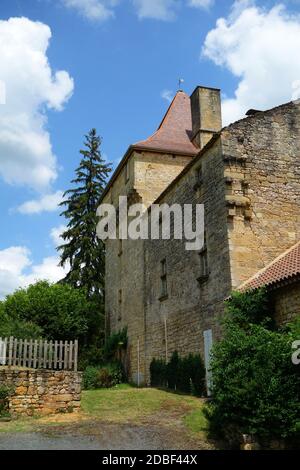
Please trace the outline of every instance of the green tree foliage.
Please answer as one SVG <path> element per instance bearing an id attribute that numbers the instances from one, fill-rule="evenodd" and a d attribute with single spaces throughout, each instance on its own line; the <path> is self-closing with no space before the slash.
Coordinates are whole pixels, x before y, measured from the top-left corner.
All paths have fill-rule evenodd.
<path id="1" fill-rule="evenodd" d="M 100 198 L 105 188 L 108 176 L 111 170 L 110 165 L 105 162 L 100 153 L 101 139 L 93 128 L 86 137 L 85 149 L 80 150 L 82 157 L 79 166 L 76 170 L 76 177 L 70 182 L 75 186 L 64 193 L 64 201 L 60 204 L 66 208 L 61 214 L 68 220 L 67 230 L 61 235 L 65 243 L 58 247 L 61 254 L 61 265 L 65 266 L 68 262 L 70 269 L 64 281 L 75 287 L 81 287 L 85 288 L 89 296 L 97 296 L 103 300 L 104 290 L 105 258 L 104 243 L 97 238 L 96 230 L 98 219 L 96 214 Z"/>
<path id="2" fill-rule="evenodd" d="M 249 323 L 255 323 L 264 324 L 270 328 L 274 328 L 274 324 L 271 313 L 272 310 L 266 290 L 264 288 L 243 293 L 233 291 L 230 302 L 227 302 L 226 317 L 234 321 L 241 326 L 245 326 Z"/>
<path id="3" fill-rule="evenodd" d="M 89 312 L 94 310 L 94 305 L 87 297 L 85 289 L 76 289 L 71 286 L 64 284 L 51 284 L 46 281 L 40 281 L 24 289 L 20 289 L 8 296 L 1 304 L 0 315 L 7 320 L 7 325 L 13 325 L 15 330 L 12 329 L 10 334 L 20 338 L 33 338 L 41 336 L 44 338 L 55 340 L 71 340 L 78 339 L 82 341 L 89 327 L 88 319 L 90 318 Z"/>
<path id="4" fill-rule="evenodd" d="M 282 331 L 273 328 L 268 320 L 266 321 L 262 312 L 268 317 L 272 315 L 265 308 L 268 302 L 265 290 L 258 293 L 234 295 L 229 303 L 225 322 L 223 339 L 214 346 L 211 366 L 213 381 L 212 389 L 213 399 L 206 411 L 212 432 L 237 443 L 242 434 L 251 434 L 263 439 L 278 438 L 288 438 L 295 437 L 299 431 L 300 415 L 300 368 L 292 363 L 292 344 L 295 339 L 299 339 L 296 333 L 296 326 Z"/>
<path id="5" fill-rule="evenodd" d="M 117 332 L 112 334 L 107 338 L 104 349 L 104 358 L 109 361 L 112 360 L 120 360 L 120 357 L 122 353 L 122 351 L 126 350 L 128 338 L 127 337 L 127 329 L 125 326 L 125 328 Z"/>
<path id="6" fill-rule="evenodd" d="M 20 320 L 15 314 L 12 316 L 6 313 L 5 304 L 5 300 L 0 303 L 0 337 L 9 337 L 11 336 L 22 339 L 30 338 L 35 339 L 42 337 L 42 329 L 31 321 Z"/>

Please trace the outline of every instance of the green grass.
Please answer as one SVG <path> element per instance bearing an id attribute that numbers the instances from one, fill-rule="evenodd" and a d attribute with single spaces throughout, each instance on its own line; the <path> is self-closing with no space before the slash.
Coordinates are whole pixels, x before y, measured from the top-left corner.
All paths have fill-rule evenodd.
<path id="1" fill-rule="evenodd" d="M 83 392 L 82 401 L 82 411 L 96 418 L 97 417 L 104 421 L 115 422 L 136 422 L 143 421 L 147 416 L 162 413 L 171 415 L 183 415 L 186 413 L 199 410 L 201 413 L 202 402 L 196 398 L 191 396 L 175 394 L 165 391 L 157 389 L 145 388 L 139 389 L 126 385 L 122 385 L 111 389 L 92 390 Z"/>
<path id="2" fill-rule="evenodd" d="M 204 415 L 203 414 L 202 410 L 196 410 L 184 416 L 184 422 L 185 424 L 192 432 L 197 433 L 206 433 L 207 431 L 207 421 Z"/>
<path id="3" fill-rule="evenodd" d="M 205 431 L 206 422 L 202 412 L 203 406 L 203 401 L 197 398 L 190 396 L 171 393 L 163 390 L 147 388 L 138 389 L 127 385 L 119 385 L 111 389 L 90 390 L 82 392 L 82 411 L 77 416 L 71 415 L 59 415 L 60 423 L 63 427 L 71 418 L 75 424 L 78 419 L 78 425 L 83 420 L 95 420 L 104 422 L 124 424 L 128 423 L 135 424 L 146 424 L 151 421 L 152 424 L 160 424 L 168 426 L 179 422 L 184 424 L 187 429 L 193 433 L 201 433 Z M 20 418 L 9 423 L 0 423 L 0 432 L 9 432 L 32 431 L 36 430 L 41 426 L 53 425 L 53 418 L 44 418 L 35 417 L 31 418 Z"/>

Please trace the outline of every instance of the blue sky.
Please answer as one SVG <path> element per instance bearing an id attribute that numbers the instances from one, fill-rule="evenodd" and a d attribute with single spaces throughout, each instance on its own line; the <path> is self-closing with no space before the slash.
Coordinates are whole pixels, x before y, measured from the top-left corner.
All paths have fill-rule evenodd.
<path id="1" fill-rule="evenodd" d="M 243 116 L 249 107 L 268 108 L 300 97 L 300 64 L 298 60 L 300 45 L 300 1 L 191 0 L 1 0 L 0 19 L 0 104 L 0 202 L 1 219 L 0 250 L 0 297 L 41 276 L 55 281 L 62 273 L 56 267 L 55 241 L 64 222 L 55 208 L 63 190 L 68 188 L 79 159 L 84 134 L 92 127 L 96 127 L 103 139 L 103 153 L 115 166 L 130 144 L 146 137 L 154 131 L 168 106 L 168 99 L 176 92 L 178 78 L 184 78 L 184 90 L 189 93 L 199 84 L 222 88 L 224 124 Z"/>

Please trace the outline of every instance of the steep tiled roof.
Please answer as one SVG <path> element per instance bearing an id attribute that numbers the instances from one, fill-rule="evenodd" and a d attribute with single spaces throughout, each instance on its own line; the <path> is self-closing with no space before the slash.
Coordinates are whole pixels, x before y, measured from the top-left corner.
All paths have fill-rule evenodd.
<path id="1" fill-rule="evenodd" d="M 172 152 L 176 153 L 178 152 L 189 155 L 196 155 L 200 150 L 191 142 L 192 132 L 192 123 L 190 98 L 184 91 L 178 91 L 171 104 L 157 131 L 150 137 L 133 145 L 134 148 Z"/>
<path id="2" fill-rule="evenodd" d="M 270 286 L 283 281 L 290 279 L 295 276 L 300 275 L 300 242 L 298 242 L 288 250 L 275 259 L 275 260 L 252 277 L 248 280 L 239 286 L 238 290 L 242 292 L 259 288 L 265 286 Z"/>

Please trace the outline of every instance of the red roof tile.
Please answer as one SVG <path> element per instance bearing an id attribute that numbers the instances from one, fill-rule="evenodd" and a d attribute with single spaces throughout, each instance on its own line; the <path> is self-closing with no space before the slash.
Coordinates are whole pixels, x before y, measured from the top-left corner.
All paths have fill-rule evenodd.
<path id="1" fill-rule="evenodd" d="M 285 252 L 283 253 L 272 262 L 248 280 L 239 286 L 238 291 L 242 292 L 259 288 L 265 286 L 269 286 L 288 279 L 300 274 L 300 242 L 299 242 Z"/>
<path id="2" fill-rule="evenodd" d="M 173 100 L 168 110 L 159 127 L 155 133 L 147 139 L 139 142 L 133 145 L 134 148 L 180 153 L 191 155 L 196 155 L 200 150 L 191 142 L 192 132 L 192 122 L 190 97 L 182 91 L 178 91 Z"/>

